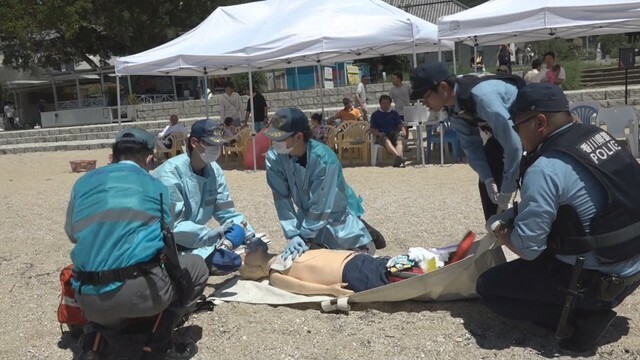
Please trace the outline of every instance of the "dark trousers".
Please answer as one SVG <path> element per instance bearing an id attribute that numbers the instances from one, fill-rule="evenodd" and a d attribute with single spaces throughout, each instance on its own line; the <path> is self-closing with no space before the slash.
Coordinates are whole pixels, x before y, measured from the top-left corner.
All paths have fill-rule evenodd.
<path id="1" fill-rule="evenodd" d="M 504 151 L 502 146 L 492 135 L 485 144 L 484 149 L 488 164 L 495 182 L 496 182 L 499 191 L 502 185 L 504 166 L 504 157 L 503 159 Z M 490 200 L 487 192 L 485 183 L 480 180 L 479 183 L 479 191 L 484 214 L 486 220 L 497 212 L 497 204 L 495 204 Z"/>
<path id="2" fill-rule="evenodd" d="M 477 281 L 476 290 L 488 308 L 499 315 L 515 320 L 530 321 L 549 329 L 555 329 L 559 321 L 566 295 L 562 290 L 568 287 L 573 267 L 556 259 L 552 254 L 544 253 L 537 258 L 531 261 L 519 259 L 491 268 L 482 274 Z M 613 300 L 606 302 L 597 300 L 596 293 L 596 279 L 604 274 L 597 271 L 583 269 L 581 285 L 586 288 L 583 298 L 577 300 L 575 307 L 576 314 L 611 309 L 618 305 L 637 288 L 640 282 L 629 285 Z"/>

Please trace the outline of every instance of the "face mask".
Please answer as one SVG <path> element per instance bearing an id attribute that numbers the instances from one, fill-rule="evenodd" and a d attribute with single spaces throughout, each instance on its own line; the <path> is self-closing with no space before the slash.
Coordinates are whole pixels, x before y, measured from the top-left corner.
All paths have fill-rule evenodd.
<path id="1" fill-rule="evenodd" d="M 284 141 L 274 141 L 273 140 L 272 145 L 276 153 L 283 155 L 288 155 L 294 149 L 292 148 L 287 148 L 286 142 Z"/>
<path id="2" fill-rule="evenodd" d="M 208 163 L 209 163 L 213 162 L 217 160 L 220 154 L 220 147 L 218 146 L 205 146 L 205 150 L 204 153 L 199 153 L 200 156 L 203 162 Z"/>

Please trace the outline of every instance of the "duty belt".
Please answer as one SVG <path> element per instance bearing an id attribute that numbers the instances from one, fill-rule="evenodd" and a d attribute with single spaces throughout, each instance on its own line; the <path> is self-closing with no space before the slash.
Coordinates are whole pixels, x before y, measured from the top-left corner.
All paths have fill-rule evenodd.
<path id="1" fill-rule="evenodd" d="M 116 282 L 123 282 L 127 280 L 134 279 L 147 274 L 153 269 L 163 264 L 164 262 L 164 253 L 146 262 L 133 265 L 123 268 L 103 271 L 93 272 L 78 271 L 74 272 L 74 277 L 83 285 L 107 285 Z"/>

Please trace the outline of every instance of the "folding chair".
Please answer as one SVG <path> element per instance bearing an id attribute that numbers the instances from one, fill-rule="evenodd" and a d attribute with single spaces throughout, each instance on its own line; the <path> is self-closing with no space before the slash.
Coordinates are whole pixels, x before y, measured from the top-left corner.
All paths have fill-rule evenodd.
<path id="1" fill-rule="evenodd" d="M 598 113 L 598 109 L 590 105 L 581 104 L 570 107 L 570 111 L 573 115 L 577 116 L 580 121 L 584 124 L 594 124 Z"/>
<path id="2" fill-rule="evenodd" d="M 166 148 L 160 145 L 156 145 L 156 158 L 161 159 L 166 153 L 166 159 L 170 159 L 178 154 L 178 151 L 183 152 L 184 150 L 185 142 L 187 134 L 183 132 L 175 132 L 170 135 L 165 141 L 171 142 L 171 148 Z"/>

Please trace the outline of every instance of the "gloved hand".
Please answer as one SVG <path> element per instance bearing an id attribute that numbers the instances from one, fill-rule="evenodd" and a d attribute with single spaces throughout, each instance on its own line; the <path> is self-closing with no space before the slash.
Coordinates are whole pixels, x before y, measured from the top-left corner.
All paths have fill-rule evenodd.
<path id="1" fill-rule="evenodd" d="M 226 239 L 230 241 L 234 249 L 243 244 L 246 236 L 245 231 L 243 226 L 236 224 L 232 224 L 224 233 Z"/>
<path id="2" fill-rule="evenodd" d="M 493 178 L 490 178 L 485 181 L 486 190 L 490 200 L 495 204 L 497 204 L 497 200 L 499 192 L 498 187 L 496 183 Z"/>
<path id="3" fill-rule="evenodd" d="M 510 208 L 511 198 L 512 200 L 513 194 L 514 193 L 506 193 L 501 192 L 497 195 L 496 202 L 497 206 L 498 205 L 499 209 L 506 210 Z"/>
<path id="4" fill-rule="evenodd" d="M 224 238 L 225 231 L 229 228 L 231 224 L 225 224 L 209 230 L 209 232 L 207 236 L 207 238 L 212 244 L 217 242 Z"/>
<path id="5" fill-rule="evenodd" d="M 309 248 L 305 242 L 301 237 L 297 236 L 290 240 L 282 255 L 283 259 L 285 259 L 290 256 L 294 259 L 309 249 Z"/>
<path id="6" fill-rule="evenodd" d="M 492 233 L 492 228 L 491 230 L 492 224 L 493 224 L 498 221 L 500 221 L 504 223 L 504 224 L 508 224 L 511 219 L 515 217 L 513 208 L 510 208 L 504 211 L 504 212 L 493 215 L 488 219 L 485 225 L 485 229 L 486 229 L 488 233 Z"/>

